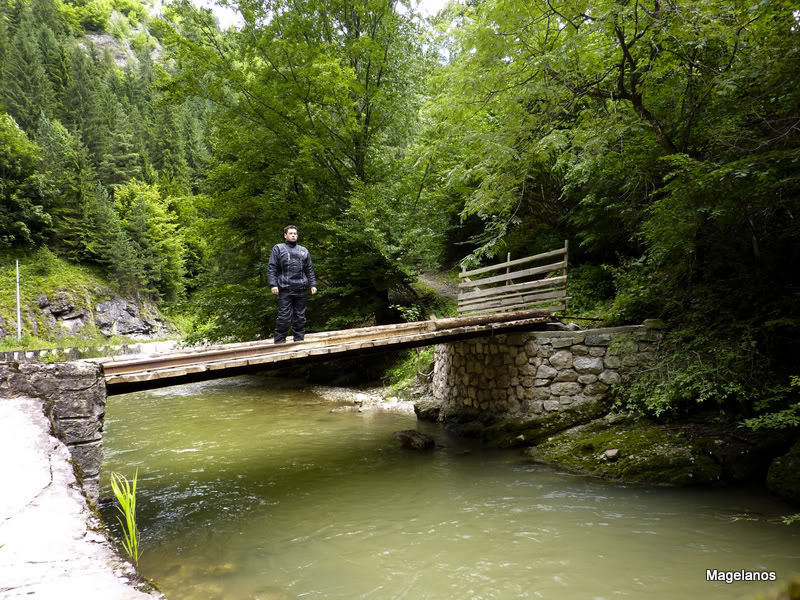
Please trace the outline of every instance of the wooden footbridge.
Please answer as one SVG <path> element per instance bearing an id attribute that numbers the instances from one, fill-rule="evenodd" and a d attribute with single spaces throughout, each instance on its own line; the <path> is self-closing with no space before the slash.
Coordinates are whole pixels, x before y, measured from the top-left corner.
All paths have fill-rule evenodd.
<path id="1" fill-rule="evenodd" d="M 567 243 L 564 248 L 539 255 L 513 260 L 509 256 L 506 262 L 460 273 L 458 317 L 310 334 L 302 341 L 275 345 L 271 340 L 191 348 L 176 352 L 158 355 L 93 359 L 103 365 L 108 395 L 112 395 L 237 375 L 311 362 L 358 357 L 373 353 L 425 346 L 518 331 L 540 330 L 557 320 L 552 313 L 565 309 L 566 295 Z M 560 256 L 559 262 L 512 272 L 510 268 Z"/>

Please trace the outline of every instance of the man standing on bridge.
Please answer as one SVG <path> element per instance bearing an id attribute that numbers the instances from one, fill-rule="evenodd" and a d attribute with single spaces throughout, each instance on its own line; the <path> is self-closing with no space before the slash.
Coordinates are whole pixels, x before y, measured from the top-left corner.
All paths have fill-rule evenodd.
<path id="1" fill-rule="evenodd" d="M 289 225 L 284 228 L 284 243 L 277 244 L 273 247 L 268 266 L 268 277 L 272 294 L 278 295 L 279 306 L 274 338 L 274 344 L 285 343 L 290 324 L 292 328 L 294 341 L 304 340 L 305 330 L 307 299 L 306 289 L 310 287 L 312 295 L 317 293 L 317 284 L 310 254 L 306 248 L 297 244 L 298 233 L 295 225 Z"/>

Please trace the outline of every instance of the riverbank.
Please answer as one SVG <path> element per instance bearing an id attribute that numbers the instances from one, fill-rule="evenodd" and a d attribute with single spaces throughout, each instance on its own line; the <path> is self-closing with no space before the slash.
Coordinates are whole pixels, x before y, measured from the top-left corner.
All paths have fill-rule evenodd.
<path id="1" fill-rule="evenodd" d="M 66 446 L 50 434 L 50 425 L 43 412 L 41 399 L 20 398 L 0 398 L 0 453 L 4 458 L 0 463 L 0 481 L 4 482 L 3 492 L 0 496 L 0 599 L 34 596 L 46 598 L 84 598 L 88 600 L 151 600 L 165 598 L 138 577 L 133 567 L 116 554 L 101 522 L 91 509 L 75 476 L 69 452 Z"/>
<path id="2" fill-rule="evenodd" d="M 381 386 L 362 388 L 334 387 L 329 386 L 311 386 L 310 391 L 316 395 L 330 402 L 345 403 L 345 405 L 334 408 L 331 412 L 358 412 L 381 411 L 410 415 L 415 413 L 413 400 L 401 397 L 390 387 Z"/>
<path id="3" fill-rule="evenodd" d="M 530 463 L 545 465 L 572 473 L 620 482 L 675 486 L 707 485 L 762 486 L 794 507 L 800 507 L 800 445 L 793 431 L 754 432 L 740 427 L 737 422 L 715 419 L 713 415 L 665 424 L 627 413 L 616 412 L 600 405 L 582 405 L 535 419 L 477 420 L 474 414 L 441 415 L 439 401 L 427 392 L 415 400 L 415 411 L 421 420 L 438 421 L 450 432 L 460 436 L 478 438 L 487 446 L 499 448 L 518 448 Z"/>

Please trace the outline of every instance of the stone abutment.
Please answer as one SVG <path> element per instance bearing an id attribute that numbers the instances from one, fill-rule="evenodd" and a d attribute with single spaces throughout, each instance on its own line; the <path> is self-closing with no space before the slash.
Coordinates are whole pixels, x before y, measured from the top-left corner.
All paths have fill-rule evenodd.
<path id="1" fill-rule="evenodd" d="M 88 498 L 97 503 L 99 495 L 99 477 L 101 464 L 103 460 L 103 441 L 102 436 L 106 402 L 106 389 L 101 366 L 91 362 L 52 363 L 10 362 L 0 364 L 0 397 L 29 397 L 41 400 L 43 410 L 51 425 L 53 435 L 65 443 L 70 452 L 76 473 Z"/>
<path id="2" fill-rule="evenodd" d="M 490 421 L 506 419 L 535 419 L 586 404 L 603 402 L 612 385 L 627 382 L 634 372 L 654 359 L 654 346 L 663 336 L 657 328 L 660 322 L 643 325 L 571 331 L 547 331 L 510 334 L 440 345 L 436 348 L 432 392 L 439 406 L 439 419 L 462 418 Z"/>

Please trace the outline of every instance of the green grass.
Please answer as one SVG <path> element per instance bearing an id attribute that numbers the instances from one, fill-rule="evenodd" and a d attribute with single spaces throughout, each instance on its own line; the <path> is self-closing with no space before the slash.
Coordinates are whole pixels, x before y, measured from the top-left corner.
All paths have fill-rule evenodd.
<path id="1" fill-rule="evenodd" d="M 31 254 L 8 254 L 0 257 L 0 309 L 4 316 L 16 316 L 16 275 L 15 260 L 19 258 L 21 298 L 23 306 L 37 302 L 41 291 L 60 289 L 78 292 L 104 292 L 108 300 L 116 291 L 102 277 L 99 269 L 75 264 L 59 258 L 47 249 L 41 249 Z"/>
<path id="2" fill-rule="evenodd" d="M 51 303 L 55 302 L 57 293 L 62 292 L 68 294 L 76 310 L 89 309 L 116 296 L 123 296 L 117 286 L 107 280 L 100 267 L 75 264 L 60 258 L 46 248 L 27 253 L 20 252 L 3 254 L 0 258 L 0 312 L 6 323 L 7 336 L 0 343 L 0 350 L 79 348 L 89 355 L 97 348 L 97 356 L 101 355 L 100 348 L 141 342 L 134 338 L 123 336 L 106 337 L 90 323 L 82 328 L 79 335 L 72 335 L 58 327 L 53 331 L 45 321 L 45 314 L 38 306 L 40 295 L 45 294 Z M 20 287 L 22 322 L 22 340 L 17 340 L 16 265 L 17 258 L 20 264 Z M 190 328 L 192 317 L 178 313 L 169 316 L 171 321 L 176 321 L 181 335 Z M 180 335 L 164 336 L 158 340 L 180 339 Z M 30 319 L 35 319 L 38 331 L 35 335 Z"/>
<path id="3" fill-rule="evenodd" d="M 99 350 L 103 347 L 142 343 L 142 341 L 126 336 L 113 336 L 108 338 L 101 334 L 94 336 L 67 336 L 53 340 L 42 339 L 28 334 L 24 334 L 19 341 L 14 333 L 0 342 L 0 351 L 29 350 L 43 350 L 73 348 L 77 348 L 91 352 L 92 348 Z"/>
<path id="4" fill-rule="evenodd" d="M 124 550 L 131 560 L 134 566 L 138 566 L 140 555 L 139 543 L 140 535 L 136 523 L 136 490 L 138 474 L 138 468 L 131 483 L 122 474 L 111 472 L 111 484 L 113 492 L 119 504 L 118 509 L 121 515 L 117 517 L 122 528 L 123 538 L 121 543 Z"/>
<path id="5" fill-rule="evenodd" d="M 42 336 L 40 332 L 49 332 L 47 325 L 40 319 L 41 313 L 38 308 L 38 299 L 44 292 L 52 303 L 55 299 L 54 294 L 56 290 L 68 293 L 77 309 L 86 308 L 92 304 L 108 300 L 118 291 L 103 279 L 99 269 L 75 264 L 59 258 L 47 249 L 41 249 L 31 254 L 11 254 L 0 257 L 0 313 L 5 319 L 9 337 L 16 337 L 16 317 L 17 313 L 16 292 L 16 270 L 15 261 L 18 257 L 20 264 L 20 294 L 22 317 L 22 333 L 31 339 L 35 336 L 29 320 L 32 314 L 37 320 L 37 325 L 40 333 L 38 342 L 55 341 L 57 336 Z M 88 336 L 80 336 L 81 338 L 92 337 L 92 332 L 87 332 Z M 58 338 L 59 346 L 64 346 L 63 340 Z"/>

